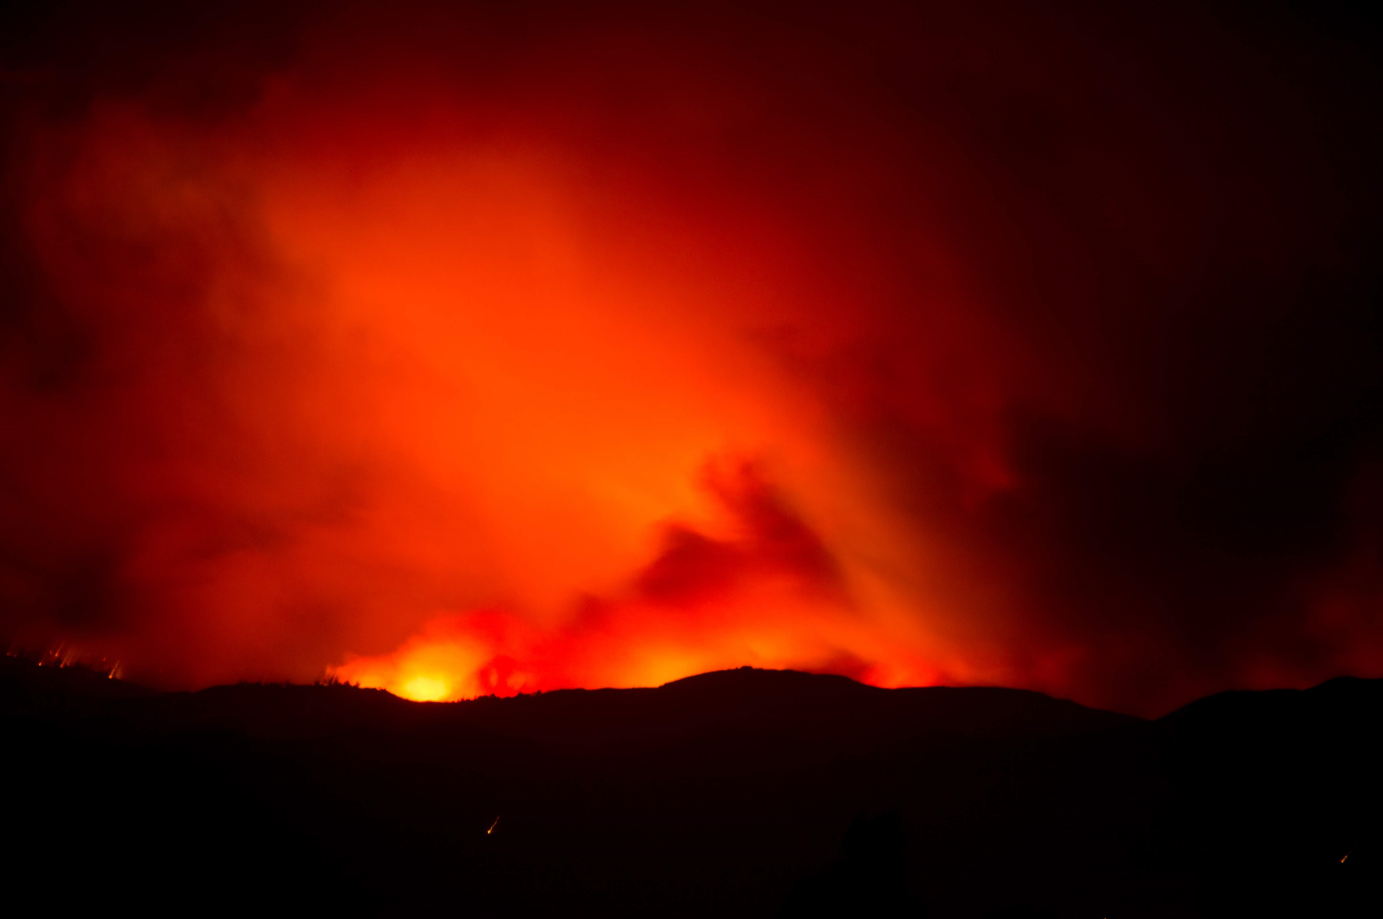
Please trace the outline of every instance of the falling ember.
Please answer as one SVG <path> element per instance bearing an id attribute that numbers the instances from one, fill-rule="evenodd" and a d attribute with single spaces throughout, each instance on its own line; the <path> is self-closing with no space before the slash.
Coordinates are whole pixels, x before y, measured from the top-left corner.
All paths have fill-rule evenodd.
<path id="1" fill-rule="evenodd" d="M 487 835 L 492 834 L 494 830 L 498 823 L 499 817 L 498 815 L 495 820 L 492 824 L 487 830 Z"/>

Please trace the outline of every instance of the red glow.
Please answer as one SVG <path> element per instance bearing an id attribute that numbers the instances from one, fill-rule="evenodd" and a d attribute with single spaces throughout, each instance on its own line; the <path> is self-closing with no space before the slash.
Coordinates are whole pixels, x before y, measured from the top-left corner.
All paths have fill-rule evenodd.
<path id="1" fill-rule="evenodd" d="M 734 173 L 716 177 L 717 196 L 690 209 L 681 189 L 625 160 L 609 140 L 469 127 L 475 113 L 415 84 L 380 87 L 366 105 L 341 111 L 303 80 L 270 82 L 262 101 L 232 133 L 209 136 L 120 103 L 105 104 L 76 134 L 36 141 L 75 145 L 75 163 L 32 196 L 30 233 L 61 296 L 100 312 L 122 382 L 100 398 L 81 428 L 109 442 L 108 489 L 167 509 L 141 524 L 119 575 L 144 604 L 198 612 L 158 623 L 141 644 L 169 647 L 186 679 L 199 683 L 242 676 L 244 664 L 299 673 L 320 649 L 274 649 L 304 616 L 326 616 L 347 659 L 334 674 L 420 699 L 572 685 L 642 685 L 739 664 L 838 669 L 888 684 L 931 681 L 941 645 L 879 566 L 902 567 L 917 549 L 839 437 L 829 400 L 876 400 L 849 365 L 838 393 L 814 393 L 800 366 L 882 334 L 889 317 L 868 301 L 843 311 L 832 303 L 851 282 L 820 261 L 849 231 L 798 226 Z M 985 438 L 984 366 L 966 362 L 959 389 L 908 401 L 942 447 L 967 463 L 967 495 L 1002 487 L 1004 474 Z M 75 223 L 110 246 L 132 245 L 148 256 L 95 271 L 73 269 Z M 47 473 L 55 490 L 81 475 L 58 468 Z M 831 214 L 848 224 L 864 219 L 843 202 Z M 937 328 L 952 348 L 964 326 Z M 937 307 L 961 295 L 945 280 Z"/>
<path id="2" fill-rule="evenodd" d="M 1059 25 L 853 22 L 759 28 L 747 20 L 537 26 L 465 21 L 430 9 L 425 25 L 367 23 L 364 13 L 304 26 L 288 62 L 262 65 L 226 103 L 187 102 L 174 78 L 100 89 L 77 116 L 25 109 L 9 167 L 26 268 L 47 310 L 8 359 L 0 416 L 15 445 L 5 453 L 7 552 L 0 593 L 17 628 L 83 640 L 136 678 L 181 687 L 250 678 L 336 677 L 426 700 L 554 688 L 645 685 L 739 664 L 842 672 L 881 685 L 998 682 L 1149 712 L 1224 685 L 1303 682 L 1383 666 L 1371 559 L 1286 575 L 1276 556 L 1235 555 L 1165 494 L 1234 446 L 1193 440 L 1238 429 L 1249 370 L 1224 370 L 1279 283 L 1254 272 L 1216 319 L 1172 316 L 1226 243 L 1210 234 L 1223 214 L 1249 213 L 1277 160 L 1234 158 L 1194 138 L 1241 135 L 1281 154 L 1283 175 L 1316 175 L 1236 121 L 1203 130 L 1195 113 L 1239 104 L 1090 75 L 1109 56 Z M 1276 222 L 1255 216 L 1225 234 L 1253 266 L 1282 264 L 1312 244 L 1324 195 L 1305 189 Z M 1186 598 L 1243 616 L 1288 595 L 1301 603 L 1258 632 L 1246 618 L 1205 634 L 1246 645 L 1209 648 Z M 168 73 L 239 88 L 239 66 L 178 55 Z M 1183 358 L 1175 322 L 1234 333 Z M 1169 94 L 1142 109 L 1104 99 L 1120 89 Z"/>

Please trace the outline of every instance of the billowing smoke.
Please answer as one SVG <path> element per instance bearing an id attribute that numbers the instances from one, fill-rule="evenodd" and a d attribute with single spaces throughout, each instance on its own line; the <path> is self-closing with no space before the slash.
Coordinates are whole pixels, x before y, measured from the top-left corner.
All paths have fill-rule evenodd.
<path id="1" fill-rule="evenodd" d="M 883 685 L 950 682 L 1018 685 L 1148 714 L 1220 687 L 1305 684 L 1345 672 L 1383 676 L 1383 330 L 1379 316 L 1379 76 L 1376 34 L 1343 13 L 1089 5 L 821 6 L 407 5 L 290 5 L 189 11 L 182 3 L 100 11 L 49 4 L 5 15 L 0 253 L 0 621 L 13 644 L 70 643 L 119 660 L 129 677 L 180 688 L 238 679 L 346 678 L 428 699 L 572 686 L 643 685 L 737 664 L 838 671 Z"/>

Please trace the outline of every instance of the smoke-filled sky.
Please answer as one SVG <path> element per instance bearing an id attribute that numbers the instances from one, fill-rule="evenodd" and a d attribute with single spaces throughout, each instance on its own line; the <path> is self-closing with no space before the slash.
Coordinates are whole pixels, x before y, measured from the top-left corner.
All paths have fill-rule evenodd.
<path id="1" fill-rule="evenodd" d="M 1150 715 L 1220 688 L 1305 685 L 1344 673 L 1383 676 L 1383 291 L 1379 41 L 1367 22 L 1311 4 L 857 4 L 685 4 L 38 4 L 3 15 L 0 229 L 0 622 L 10 643 L 119 659 L 126 677 L 178 689 L 241 679 L 347 679 L 421 698 L 659 682 L 740 664 L 841 672 L 880 685 L 1001 684 Z"/>

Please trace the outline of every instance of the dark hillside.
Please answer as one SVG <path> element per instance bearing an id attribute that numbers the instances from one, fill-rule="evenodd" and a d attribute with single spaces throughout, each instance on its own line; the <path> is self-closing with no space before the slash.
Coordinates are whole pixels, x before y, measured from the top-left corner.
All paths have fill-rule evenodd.
<path id="1" fill-rule="evenodd" d="M 1380 903 L 1380 822 L 1383 812 L 1383 681 L 1340 678 L 1305 691 L 1229 692 L 1199 700 L 1161 719 L 1169 737 L 1170 757 L 1198 870 L 1199 895 L 1209 914 L 1332 915 L 1377 915 Z"/>
<path id="2" fill-rule="evenodd" d="M 571 691 L 452 704 L 415 704 L 382 692 L 341 686 L 239 685 L 186 694 L 155 694 L 73 668 L 57 671 L 6 658 L 0 686 L 0 709 L 11 751 L 10 833 L 25 844 L 7 866 L 11 885 L 58 892 L 71 907 L 134 904 L 149 914 L 273 912 L 350 915 L 837 915 L 855 910 L 934 917 L 1238 915 L 1230 897 L 1252 873 L 1225 852 L 1267 848 L 1287 830 L 1316 834 L 1279 854 L 1284 878 L 1360 831 L 1355 877 L 1370 869 L 1365 808 L 1350 816 L 1330 809 L 1351 796 L 1349 782 L 1317 793 L 1293 782 L 1278 786 L 1271 813 L 1291 819 L 1244 821 L 1248 799 L 1284 777 L 1278 766 L 1254 766 L 1262 744 L 1312 749 L 1323 771 L 1361 782 L 1368 759 L 1356 725 L 1378 721 L 1379 683 L 1337 681 L 1307 693 L 1215 696 L 1155 723 L 1103 712 L 1029 692 L 998 689 L 874 689 L 840 677 L 742 669 L 702 675 L 656 689 Z M 1338 895 L 1320 915 L 1351 915 Z"/>

